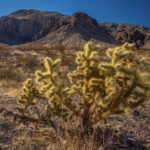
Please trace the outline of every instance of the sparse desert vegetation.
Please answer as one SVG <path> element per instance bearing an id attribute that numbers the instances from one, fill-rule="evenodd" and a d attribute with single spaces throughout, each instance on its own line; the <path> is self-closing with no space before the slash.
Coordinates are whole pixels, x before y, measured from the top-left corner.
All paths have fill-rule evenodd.
<path id="1" fill-rule="evenodd" d="M 149 74 L 148 70 L 150 54 L 148 50 L 138 50 L 132 45 L 125 45 L 115 50 L 115 48 L 106 52 L 107 48 L 95 48 L 91 45 L 87 45 L 84 52 L 83 50 L 77 51 L 73 49 L 67 50 L 63 47 L 48 49 L 41 49 L 37 51 L 37 49 L 27 50 L 19 49 L 19 47 L 15 50 L 7 50 L 8 55 L 1 55 L 0 70 L 0 88 L 3 93 L 0 97 L 0 105 L 1 103 L 0 114 L 1 118 L 0 123 L 1 131 L 0 135 L 2 139 L 0 145 L 1 149 L 29 149 L 70 150 L 93 150 L 102 149 L 106 150 L 121 149 L 150 149 L 150 143 L 149 129 L 150 121 L 150 113 L 149 109 L 150 105 L 149 100 L 149 95 L 148 91 L 149 83 Z M 125 69 L 116 74 L 115 70 L 120 63 Z M 134 74 L 138 79 L 139 87 L 135 86 L 134 81 Z M 89 57 L 90 67 L 84 62 L 87 58 L 89 52 Z M 133 110 L 137 105 L 143 104 L 144 108 L 140 107 Z M 106 73 L 107 79 L 102 76 L 100 70 L 104 73 Z M 73 72 L 69 77 L 72 83 L 69 80 L 67 74 Z M 112 101 L 104 99 L 109 96 Z M 113 79 L 117 79 L 118 83 L 114 83 Z M 88 80 L 83 76 L 88 74 Z M 100 85 L 107 86 L 106 88 L 99 87 Z M 119 99 L 115 98 L 120 92 Z M 115 56 L 114 62 L 110 60 Z M 77 82 L 80 81 L 81 88 Z M 120 96 L 127 96 L 124 99 Z M 45 57 L 49 57 L 44 61 L 43 61 Z M 31 79 L 26 81 L 27 77 Z M 63 62 L 59 61 L 63 58 Z M 24 81 L 24 89 L 22 87 Z M 132 94 L 132 90 L 136 89 Z M 122 101 L 118 101 L 121 97 Z M 128 115 L 124 115 L 125 111 Z M 121 113 L 123 115 L 116 115 Z M 113 65 L 116 67 L 111 67 Z M 105 101 L 100 101 L 102 99 Z"/>

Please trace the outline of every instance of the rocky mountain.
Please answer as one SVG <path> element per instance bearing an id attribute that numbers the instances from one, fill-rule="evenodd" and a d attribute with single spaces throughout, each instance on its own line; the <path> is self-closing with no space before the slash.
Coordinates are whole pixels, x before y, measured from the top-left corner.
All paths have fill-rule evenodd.
<path id="1" fill-rule="evenodd" d="M 49 12 L 44 12 L 33 10 L 19 10 L 7 16 L 1 17 L 0 20 L 0 42 L 12 45 L 25 43 L 38 40 L 38 39 L 42 38 L 48 34 L 48 33 L 54 31 L 55 29 L 53 28 L 57 28 L 56 25 L 59 21 L 62 16 L 65 16 L 59 13 Z"/>
<path id="2" fill-rule="evenodd" d="M 76 46 L 83 45 L 86 41 L 91 40 L 97 42 L 101 42 L 116 45 L 123 43 L 127 41 L 132 42 L 136 42 L 140 46 L 144 45 L 150 38 L 150 29 L 143 26 L 139 26 L 127 24 L 103 23 L 99 24 L 96 20 L 90 17 L 86 14 L 81 12 L 75 13 L 71 16 L 64 15 L 57 12 L 53 12 L 33 10 L 19 10 L 9 15 L 1 17 L 0 20 L 0 43 L 4 43 L 10 45 L 22 44 L 31 42 L 32 43 L 36 43 L 52 45 L 61 44 L 69 46 Z"/>
<path id="3" fill-rule="evenodd" d="M 121 43 L 128 42 L 136 42 L 138 46 L 142 46 L 146 44 L 150 39 L 150 28 L 144 26 L 138 25 L 129 24 L 123 23 L 125 24 L 108 23 L 101 23 L 100 26 L 105 28 L 114 38 L 116 40 Z"/>

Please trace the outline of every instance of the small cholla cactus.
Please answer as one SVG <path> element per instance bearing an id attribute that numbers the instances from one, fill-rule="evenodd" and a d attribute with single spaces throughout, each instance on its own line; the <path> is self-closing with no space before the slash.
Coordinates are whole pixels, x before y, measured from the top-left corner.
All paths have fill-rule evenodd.
<path id="1" fill-rule="evenodd" d="M 61 117 L 65 120 L 66 120 L 67 113 L 68 114 L 66 109 L 63 106 L 63 100 L 67 93 L 65 92 L 69 89 L 67 87 L 66 89 L 64 85 L 61 81 L 60 78 L 60 73 L 58 69 L 58 65 L 60 64 L 60 59 L 54 60 L 53 60 L 50 58 L 45 58 L 45 62 L 44 65 L 46 70 L 45 72 L 37 71 L 36 74 L 36 80 L 41 86 L 41 93 L 47 97 L 48 101 L 48 103 L 51 105 L 46 109 L 51 109 L 54 115 Z M 50 112 L 49 115 L 51 116 Z"/>
<path id="2" fill-rule="evenodd" d="M 27 79 L 24 83 L 23 85 L 23 89 L 22 93 L 19 97 L 17 101 L 17 103 L 22 107 L 19 109 L 23 117 L 24 115 L 25 117 L 25 111 L 31 106 L 35 106 L 36 100 L 37 99 L 41 98 L 40 97 L 40 93 L 39 92 L 34 85 L 31 79 Z"/>
<path id="3" fill-rule="evenodd" d="M 79 105 L 80 115 L 79 115 L 82 119 L 83 126 L 90 126 L 92 123 L 92 116 L 97 102 L 97 98 L 103 95 L 104 95 L 104 81 L 101 72 L 99 68 L 99 62 L 100 64 L 99 58 L 97 53 L 98 49 L 98 47 L 93 47 L 93 43 L 89 42 L 85 45 L 83 52 L 78 52 L 76 60 L 76 63 L 79 64 L 78 69 L 72 72 L 74 73 L 69 73 L 68 75 L 72 84 L 72 86 L 70 92 L 69 91 L 70 96 L 77 95 L 79 96 Z"/>

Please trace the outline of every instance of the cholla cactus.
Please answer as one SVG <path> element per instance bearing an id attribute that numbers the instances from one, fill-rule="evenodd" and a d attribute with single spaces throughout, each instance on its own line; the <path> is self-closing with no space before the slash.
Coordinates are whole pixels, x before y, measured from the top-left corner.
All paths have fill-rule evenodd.
<path id="1" fill-rule="evenodd" d="M 83 125 L 85 129 L 90 127 L 102 119 L 107 119 L 110 115 L 115 114 L 128 113 L 148 99 L 148 94 L 150 87 L 150 83 L 146 80 L 149 79 L 148 74 L 146 68 L 148 64 L 145 59 L 145 58 L 139 55 L 138 54 L 134 44 L 125 43 L 124 45 L 113 48 L 107 49 L 107 56 L 109 57 L 109 61 L 105 62 L 100 60 L 98 53 L 98 47 L 94 47 L 92 43 L 88 42 L 85 46 L 83 51 L 77 53 L 76 63 L 79 65 L 76 70 L 68 74 L 69 80 L 70 78 L 71 87 L 69 88 L 62 82 L 59 70 L 60 59 L 54 60 L 50 58 L 46 58 L 44 63 L 46 71 L 36 71 L 36 80 L 41 86 L 40 92 L 43 96 L 47 98 L 48 106 L 48 110 L 52 111 L 54 115 L 61 117 L 66 120 L 66 118 L 68 115 L 70 110 L 74 116 L 81 118 Z M 33 98 L 35 94 L 30 94 L 31 97 Z M 30 99 L 26 96 L 25 94 L 25 99 Z M 23 104 L 27 101 L 22 101 Z M 34 90 L 27 93 L 34 92 Z M 27 90 L 24 90 L 26 94 Z"/>
<path id="2" fill-rule="evenodd" d="M 125 112 L 127 113 L 134 108 L 138 106 L 148 99 L 148 95 L 149 85 L 143 82 L 141 73 L 141 69 L 147 64 L 144 58 L 140 57 L 136 55 L 135 48 L 134 44 L 125 43 L 124 45 L 115 48 L 111 48 L 107 51 L 107 55 L 111 60 L 108 62 L 101 62 L 98 57 L 96 49 L 92 47 L 92 43 L 89 42 L 85 45 L 84 52 L 79 52 L 77 56 L 76 62 L 80 65 L 72 74 L 69 74 L 70 81 L 74 83 L 72 87 L 70 92 L 70 96 L 75 95 L 80 95 L 80 116 L 85 126 L 89 126 L 96 123 L 101 119 L 105 119 L 112 114 L 119 114 Z M 146 75 L 146 71 L 144 70 L 144 75 Z"/>
<path id="3" fill-rule="evenodd" d="M 76 63 L 79 64 L 78 69 L 72 72 L 74 73 L 69 73 L 68 75 L 72 84 L 73 84 L 71 88 L 70 95 L 70 96 L 77 95 L 79 96 L 79 105 L 80 115 L 78 115 L 82 118 L 83 126 L 90 126 L 92 123 L 92 117 L 96 104 L 97 106 L 97 102 L 98 98 L 100 98 L 104 96 L 104 82 L 103 78 L 102 73 L 99 68 L 99 62 L 100 64 L 99 58 L 97 53 L 98 49 L 98 47 L 93 47 L 93 43 L 89 42 L 85 45 L 83 53 L 82 51 L 77 54 Z"/>
<path id="4" fill-rule="evenodd" d="M 37 100 L 40 96 L 40 93 L 39 92 L 33 84 L 32 80 L 31 79 L 28 79 L 24 82 L 23 87 L 23 91 L 21 95 L 20 94 L 18 101 L 17 99 L 17 103 L 22 107 L 19 109 L 22 114 L 22 116 L 25 116 L 25 112 L 30 106 L 34 106 L 36 102 L 36 98 Z"/>
<path id="5" fill-rule="evenodd" d="M 53 59 L 47 57 L 46 59 L 45 57 L 45 61 L 44 65 L 46 70 L 45 72 L 37 71 L 36 74 L 36 80 L 41 86 L 41 93 L 47 97 L 48 103 L 51 105 L 46 109 L 51 109 L 54 115 L 61 117 L 66 120 L 67 112 L 67 111 L 63 106 L 63 100 L 67 93 L 66 93 L 68 90 L 68 88 L 65 88 L 63 83 L 61 82 L 60 77 L 60 73 L 58 69 L 58 65 L 60 64 L 60 60 L 59 59 L 55 60 L 51 60 Z M 51 113 L 49 113 L 49 116 L 51 116 Z M 47 110 L 47 112 L 49 111 L 51 110 Z"/>
<path id="6" fill-rule="evenodd" d="M 150 84 L 148 84 L 144 83 L 142 78 L 141 71 L 141 69 L 145 67 L 147 64 L 146 60 L 142 57 L 137 55 L 134 44 L 125 43 L 125 44 L 119 47 L 113 48 L 108 49 L 107 54 L 107 55 L 110 59 L 110 62 L 101 64 L 100 67 L 103 71 L 103 72 L 105 79 L 105 93 L 106 95 L 103 101 L 98 104 L 103 107 L 105 104 L 105 109 L 104 111 L 99 117 L 105 118 L 112 114 L 121 113 L 125 112 L 128 113 L 136 107 L 144 102 L 148 97 L 148 93 L 150 86 Z M 147 74 L 146 70 L 142 71 L 145 75 Z"/>

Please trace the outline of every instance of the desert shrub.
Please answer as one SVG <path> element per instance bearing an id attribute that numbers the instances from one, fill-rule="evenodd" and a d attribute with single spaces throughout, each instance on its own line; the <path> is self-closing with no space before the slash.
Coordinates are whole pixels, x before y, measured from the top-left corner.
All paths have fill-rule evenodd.
<path id="1" fill-rule="evenodd" d="M 13 66 L 6 66 L 2 68 L 1 67 L 0 74 L 0 80 L 5 80 L 9 81 L 10 80 L 18 82 L 21 82 L 22 80 L 22 75 L 19 69 L 17 69 Z"/>
<path id="2" fill-rule="evenodd" d="M 58 50 L 59 55 L 60 53 L 61 65 L 64 66 L 65 66 L 69 64 L 70 60 L 69 56 L 68 58 L 66 52 L 67 49 L 69 49 L 65 46 L 61 44 L 57 44 L 59 45 L 56 45 L 50 48 L 51 50 L 55 50 L 56 51 L 55 54 Z M 49 56 L 50 56 L 50 55 L 49 54 Z"/>
<path id="3" fill-rule="evenodd" d="M 21 82 L 17 82 L 13 80 L 0 80 L 0 87 L 7 89 L 11 89 L 11 88 L 15 89 L 13 88 L 20 88 L 22 86 Z"/>
<path id="4" fill-rule="evenodd" d="M 7 65 L 2 66 L 4 65 L 0 65 L 0 87 L 7 88 L 17 88 L 19 87 L 20 89 L 22 81 L 24 80 L 25 76 L 20 69 L 19 69 L 12 65 L 8 66 L 10 65 L 5 66 Z"/>
<path id="5" fill-rule="evenodd" d="M 7 49 L 6 48 L 4 44 L 0 44 L 0 51 L 3 50 Z"/>
<path id="6" fill-rule="evenodd" d="M 61 79 L 61 72 L 59 71 L 60 67 L 59 67 L 61 60 L 58 59 L 54 60 L 50 58 L 46 58 L 44 63 L 45 71 L 36 71 L 36 83 L 40 85 L 41 89 L 39 90 L 41 94 L 47 101 L 47 113 L 49 113 L 49 117 L 52 117 L 52 114 L 61 118 L 66 121 L 70 115 L 74 116 L 80 119 L 84 129 L 90 128 L 101 120 L 103 119 L 107 119 L 109 116 L 114 114 L 129 113 L 135 108 L 143 104 L 143 102 L 149 98 L 149 93 L 150 85 L 146 78 L 147 72 L 144 68 L 148 65 L 144 57 L 136 55 L 135 45 L 133 44 L 125 43 L 124 45 L 113 48 L 107 49 L 108 62 L 104 62 L 99 58 L 98 51 L 98 47 L 96 47 L 89 41 L 85 46 L 83 51 L 77 53 L 76 63 L 78 64 L 78 68 L 68 75 L 70 82 L 70 86 L 66 85 Z"/>
<path id="7" fill-rule="evenodd" d="M 75 46 L 71 46 L 68 48 L 75 51 L 79 51 L 83 50 L 83 47 L 82 46 L 73 45 Z"/>
<path id="8" fill-rule="evenodd" d="M 72 63 L 73 57 L 70 57 L 66 55 L 62 55 L 64 56 L 61 56 L 61 66 L 67 66 Z"/>
<path id="9" fill-rule="evenodd" d="M 4 44 L 0 44 L 0 56 L 7 55 L 8 53 L 6 47 L 6 45 Z"/>
<path id="10" fill-rule="evenodd" d="M 32 55 L 28 55 L 24 60 L 24 67 L 34 71 L 34 69 L 38 66 L 40 62 L 39 62 L 37 57 Z"/>
<path id="11" fill-rule="evenodd" d="M 37 44 L 35 44 L 31 45 L 33 44 L 30 44 L 26 45 L 18 45 L 16 48 L 22 51 L 41 51 L 50 49 L 50 48 L 43 45 Z"/>
<path id="12" fill-rule="evenodd" d="M 17 62 L 17 66 L 21 66 L 24 70 L 31 72 L 34 72 L 39 66 L 40 62 L 38 58 L 37 57 L 37 56 L 32 55 L 28 55 L 23 57 L 18 57 L 16 61 Z"/>
<path id="13" fill-rule="evenodd" d="M 61 44 L 59 44 L 51 48 L 58 51 L 59 51 L 61 59 L 61 65 L 63 65 L 63 66 L 68 64 L 68 60 L 66 55 L 65 52 L 67 48 L 63 45 Z"/>
<path id="14" fill-rule="evenodd" d="M 57 45 L 51 47 L 50 49 L 53 50 L 57 50 L 61 52 L 62 51 L 64 51 L 68 48 L 66 46 L 61 44 L 57 44 Z"/>

